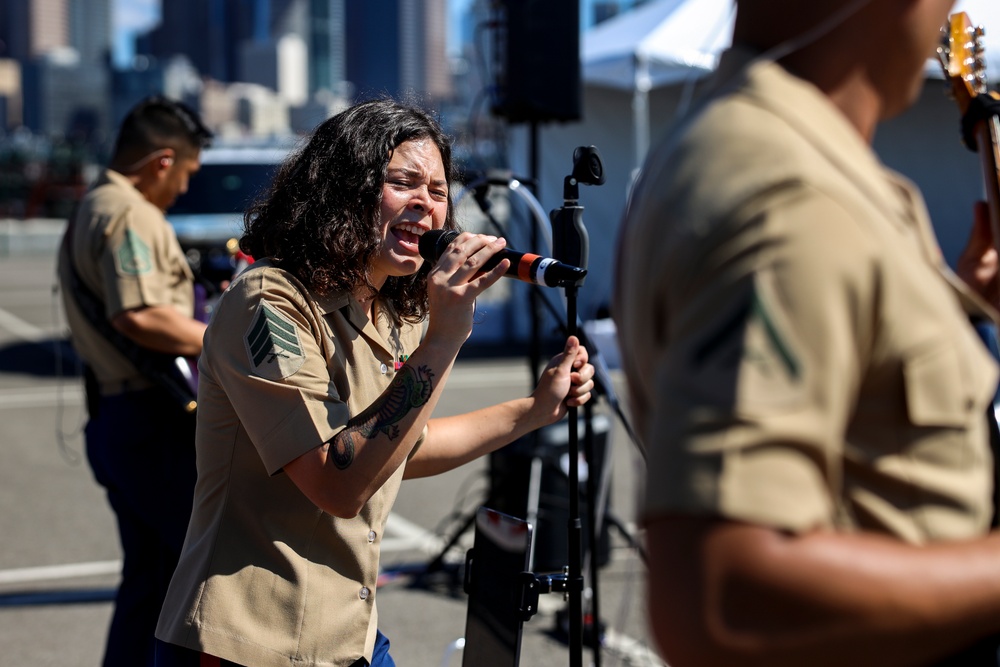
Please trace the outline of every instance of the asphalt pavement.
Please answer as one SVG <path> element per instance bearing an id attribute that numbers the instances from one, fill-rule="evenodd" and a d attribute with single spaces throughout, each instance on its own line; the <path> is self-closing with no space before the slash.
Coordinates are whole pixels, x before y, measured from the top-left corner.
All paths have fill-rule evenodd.
<path id="1" fill-rule="evenodd" d="M 84 460 L 82 436 L 85 412 L 78 368 L 65 340 L 65 323 L 54 285 L 54 254 L 39 246 L 0 254 L 0 592 L 0 667 L 92 667 L 99 665 L 121 558 L 113 514 Z M 378 598 L 381 630 L 391 639 L 393 656 L 400 667 L 460 666 L 468 600 L 460 585 L 463 557 L 473 538 L 473 530 L 461 530 L 471 512 L 481 505 L 491 485 L 488 462 L 480 461 L 435 478 L 405 482 L 387 528 Z M 627 438 L 618 419 L 602 399 L 595 412 L 606 420 L 610 483 L 607 546 L 600 551 L 606 563 L 599 571 L 598 585 L 603 644 L 599 662 L 611 666 L 662 666 L 651 648 L 644 615 L 644 562 L 630 542 L 638 537 L 633 523 L 635 498 L 643 466 L 641 457 Z M 454 414 L 526 393 L 530 387 L 528 362 L 521 358 L 460 358 L 437 413 Z M 524 625 L 520 665 L 543 667 L 571 663 L 561 618 L 568 605 L 560 594 L 542 595 L 538 613 Z M 595 654 L 588 646 L 583 652 L 583 664 L 592 664 Z M 455 546 L 445 553 L 442 548 L 455 537 Z M 614 385 L 621 392 L 621 379 L 613 373 Z M 562 535 L 547 541 L 559 545 Z"/>

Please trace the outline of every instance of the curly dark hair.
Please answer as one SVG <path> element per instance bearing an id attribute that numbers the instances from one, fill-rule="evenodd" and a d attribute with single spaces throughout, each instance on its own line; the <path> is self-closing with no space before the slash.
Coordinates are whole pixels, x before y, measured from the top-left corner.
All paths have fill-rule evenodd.
<path id="1" fill-rule="evenodd" d="M 303 146 L 294 152 L 278 169 L 270 187 L 255 200 L 244 214 L 244 233 L 239 244 L 242 250 L 257 258 L 266 257 L 295 276 L 317 294 L 346 291 L 365 285 L 391 303 L 399 319 L 417 323 L 427 315 L 427 263 L 414 275 L 400 277 L 390 276 L 379 291 L 372 285 L 368 275 L 383 245 L 379 233 L 382 192 L 392 151 L 407 140 L 430 139 L 438 146 L 448 182 L 453 178 L 450 141 L 436 120 L 427 111 L 386 98 L 357 104 L 321 123 Z M 455 229 L 453 208 L 449 197 L 445 229 Z"/>

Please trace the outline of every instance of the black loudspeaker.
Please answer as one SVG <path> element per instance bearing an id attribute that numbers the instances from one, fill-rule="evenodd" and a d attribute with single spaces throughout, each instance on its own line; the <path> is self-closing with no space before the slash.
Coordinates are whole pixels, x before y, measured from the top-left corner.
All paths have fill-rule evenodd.
<path id="1" fill-rule="evenodd" d="M 492 112 L 513 122 L 578 121 L 582 116 L 581 67 L 580 56 L 580 15 L 579 0 L 501 0 L 498 4 L 499 15 L 496 50 L 496 93 Z"/>
<path id="2" fill-rule="evenodd" d="M 533 571 L 537 573 L 560 572 L 568 563 L 570 481 L 568 477 L 568 420 L 563 420 L 526 436 L 490 454 L 489 473 L 490 487 L 486 507 L 527 520 L 530 500 L 537 492 L 537 519 L 534 526 L 535 538 Z M 590 541 L 587 520 L 589 503 L 585 491 L 584 468 L 598 483 L 601 477 L 610 424 L 606 417 L 598 415 L 593 420 L 595 463 L 580 467 L 579 504 L 584 553 Z M 607 521 L 603 521 L 597 545 L 598 564 L 604 566 L 610 561 L 610 540 Z M 532 489 L 532 464 L 537 461 L 541 466 L 536 488 Z M 580 418 L 578 431 L 580 452 L 584 451 L 584 421 Z M 607 499 L 604 510 L 608 509 Z"/>

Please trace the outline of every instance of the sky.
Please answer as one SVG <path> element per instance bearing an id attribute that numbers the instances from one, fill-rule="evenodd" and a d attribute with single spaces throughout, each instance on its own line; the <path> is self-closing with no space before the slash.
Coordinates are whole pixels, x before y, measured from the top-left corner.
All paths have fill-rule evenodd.
<path id="1" fill-rule="evenodd" d="M 126 66 L 131 60 L 133 53 L 135 36 L 147 30 L 156 24 L 160 15 L 160 0 L 113 0 L 113 4 L 114 62 L 120 66 Z M 458 25 L 461 15 L 466 11 L 472 0 L 448 0 L 449 10 L 449 50 L 456 48 L 452 43 L 453 36 L 458 35 Z"/>
<path id="2" fill-rule="evenodd" d="M 113 34 L 113 61 L 120 66 L 124 66 L 129 63 L 134 52 L 134 38 L 154 25 L 158 21 L 160 13 L 160 0 L 113 0 L 112 14 Z"/>

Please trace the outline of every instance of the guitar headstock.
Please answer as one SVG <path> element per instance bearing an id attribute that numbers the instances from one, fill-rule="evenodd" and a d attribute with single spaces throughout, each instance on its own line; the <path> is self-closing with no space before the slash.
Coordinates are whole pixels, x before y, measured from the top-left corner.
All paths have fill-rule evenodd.
<path id="1" fill-rule="evenodd" d="M 983 44 L 984 30 L 981 26 L 973 26 L 968 15 L 963 12 L 951 15 L 948 22 L 942 29 L 942 43 L 938 50 L 938 55 L 947 81 L 963 115 L 974 97 L 987 91 L 985 48 Z"/>

